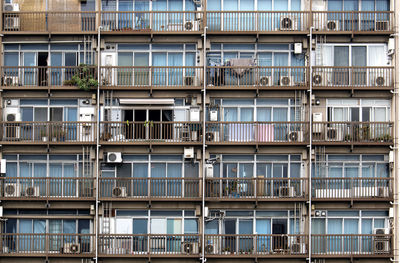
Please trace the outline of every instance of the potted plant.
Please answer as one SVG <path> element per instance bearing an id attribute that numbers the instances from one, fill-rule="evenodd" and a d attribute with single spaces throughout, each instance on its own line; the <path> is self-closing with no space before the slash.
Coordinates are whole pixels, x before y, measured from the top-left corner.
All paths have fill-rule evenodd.
<path id="1" fill-rule="evenodd" d="M 43 142 L 47 142 L 48 140 L 47 134 L 46 130 L 41 130 L 40 132 L 40 136 Z"/>
<path id="2" fill-rule="evenodd" d="M 96 80 L 95 71 L 93 68 L 89 68 L 88 65 L 84 64 L 80 64 L 78 72 L 73 76 L 70 82 L 66 82 L 68 83 L 76 85 L 79 89 L 86 91 L 90 91 L 92 89 L 97 87 L 98 85 L 98 81 Z M 65 85 L 65 80 L 64 83 Z"/>
<path id="3" fill-rule="evenodd" d="M 230 251 L 230 247 L 225 247 L 223 251 L 225 255 L 226 254 L 227 255 L 231 253 Z"/>
<path id="4" fill-rule="evenodd" d="M 352 140 L 352 136 L 349 134 L 345 134 L 344 139 L 344 141 L 349 142 Z"/>
<path id="5" fill-rule="evenodd" d="M 52 136 L 52 140 L 53 142 L 60 141 L 65 141 L 65 134 L 66 134 L 64 130 L 61 128 L 56 128 L 53 132 Z"/>

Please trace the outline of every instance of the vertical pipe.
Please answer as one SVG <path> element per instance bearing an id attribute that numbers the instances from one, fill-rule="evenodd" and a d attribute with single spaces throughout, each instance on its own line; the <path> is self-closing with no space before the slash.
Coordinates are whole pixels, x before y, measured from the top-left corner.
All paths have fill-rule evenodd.
<path id="1" fill-rule="evenodd" d="M 395 154 L 394 167 L 394 183 L 393 187 L 394 193 L 394 201 L 393 208 L 394 212 L 393 225 L 394 234 L 393 239 L 393 247 L 394 261 L 399 263 L 399 248 L 400 244 L 399 227 L 399 222 L 400 214 L 399 207 L 400 181 L 398 177 L 400 174 L 400 157 L 399 153 L 400 127 L 400 97 L 399 93 L 400 67 L 400 52 L 399 50 L 400 46 L 399 31 L 400 21 L 399 17 L 400 13 L 400 6 L 398 1 L 394 1 L 394 7 L 393 5 L 394 15 L 395 46 L 395 51 L 394 55 L 395 59 L 395 71 L 393 75 L 394 81 L 394 97 L 395 105 L 394 103 L 395 111 L 394 138 L 394 150 Z"/>
<path id="2" fill-rule="evenodd" d="M 97 90 L 97 105 L 96 110 L 97 108 L 96 121 L 96 198 L 95 203 L 96 201 L 95 208 L 95 263 L 98 263 L 98 241 L 99 221 L 98 223 L 99 217 L 99 210 L 98 212 L 99 206 L 99 150 L 100 146 L 99 142 L 100 132 L 100 90 L 101 76 L 100 72 L 101 56 L 101 46 L 100 48 L 101 42 L 100 40 L 101 36 L 101 26 L 98 27 L 97 52 L 97 71 L 98 69 L 97 76 L 98 81 Z"/>
<path id="3" fill-rule="evenodd" d="M 312 224 L 311 220 L 312 206 L 312 163 L 312 126 L 312 62 L 312 35 L 314 27 L 310 25 L 309 40 L 309 62 L 308 60 L 309 66 L 309 144 L 308 177 L 308 198 L 309 196 L 308 205 L 309 224 L 308 231 L 308 243 L 309 241 L 308 248 L 308 259 L 309 263 L 312 261 L 311 257 L 312 253 L 311 248 L 312 250 L 311 230 Z"/>
<path id="4" fill-rule="evenodd" d="M 206 85 L 207 87 L 206 78 L 206 54 L 207 28 L 208 27 L 204 26 L 203 37 L 203 100 L 203 107 L 202 136 L 202 163 L 203 167 L 202 172 L 203 170 L 202 177 L 202 236 L 201 234 L 202 242 L 202 250 L 201 248 L 202 253 L 201 257 L 202 263 L 206 263 L 205 254 L 205 198 L 205 187 L 206 179 L 205 181 L 206 173 L 206 166 L 205 164 L 206 160 L 205 156 L 206 152 L 206 123 Z"/>

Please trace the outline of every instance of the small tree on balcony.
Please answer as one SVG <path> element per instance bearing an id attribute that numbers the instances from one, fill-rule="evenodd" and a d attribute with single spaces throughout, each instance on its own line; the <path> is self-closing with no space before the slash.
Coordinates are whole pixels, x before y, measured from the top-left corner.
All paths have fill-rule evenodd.
<path id="1" fill-rule="evenodd" d="M 98 82 L 96 79 L 95 72 L 94 68 L 89 68 L 89 66 L 85 64 L 80 64 L 78 69 L 74 76 L 72 76 L 71 80 L 68 80 L 64 81 L 65 86 L 66 85 L 74 85 L 78 87 L 80 89 L 85 91 L 89 91 L 94 88 L 98 87 Z"/>

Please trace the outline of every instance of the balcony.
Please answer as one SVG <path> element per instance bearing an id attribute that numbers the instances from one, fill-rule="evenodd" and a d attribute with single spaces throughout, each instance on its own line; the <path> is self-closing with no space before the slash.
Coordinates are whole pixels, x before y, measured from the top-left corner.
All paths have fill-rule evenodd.
<path id="1" fill-rule="evenodd" d="M 97 67 L 93 65 L 89 66 L 62 66 L 58 67 L 52 66 L 36 66 L 28 67 L 30 66 L 8 67 L 9 66 L 0 67 L 1 80 L 1 88 L 8 90 L 18 90 L 25 89 L 29 90 L 36 89 L 42 89 L 46 90 L 51 89 L 65 89 L 69 90 L 71 89 L 76 90 L 78 89 L 76 85 L 72 80 L 75 75 L 82 79 L 85 78 L 92 78 L 97 79 Z"/>
<path id="2" fill-rule="evenodd" d="M 100 178 L 100 199 L 103 200 L 126 201 L 136 200 L 154 200 L 161 201 L 166 200 L 170 201 L 173 200 L 186 201 L 201 200 L 200 178 Z"/>
<path id="3" fill-rule="evenodd" d="M 307 67 L 275 67 L 253 66 L 244 67 L 222 66 L 215 66 L 213 67 L 207 67 L 207 88 L 210 89 L 255 89 L 253 90 L 262 89 L 270 90 L 273 89 L 307 89 L 307 77 L 308 71 Z"/>
<path id="4" fill-rule="evenodd" d="M 206 143 L 211 145 L 226 144 L 240 144 L 247 145 L 251 144 L 256 145 L 282 144 L 299 145 L 303 145 L 307 143 L 308 123 L 306 122 L 207 122 L 206 127 Z"/>
<path id="5" fill-rule="evenodd" d="M 393 200 L 393 178 L 312 178 L 312 196 L 314 200 L 346 200 L 369 201 L 388 201 Z"/>
<path id="6" fill-rule="evenodd" d="M 394 89 L 394 67 L 389 67 L 383 66 L 385 67 L 313 67 L 313 89 L 333 90 L 342 89 L 361 90 L 365 89 L 380 90 Z"/>
<path id="7" fill-rule="evenodd" d="M 41 256 L 39 257 L 48 256 L 77 257 L 93 257 L 95 253 L 94 245 L 95 245 L 95 234 L 30 234 L 0 233 L 2 250 L 1 256 L 11 256 L 24 257 Z"/>
<path id="8" fill-rule="evenodd" d="M 266 201 L 270 200 L 275 201 L 285 201 L 304 200 L 306 197 L 306 187 L 307 181 L 303 178 L 268 178 L 261 177 L 257 178 L 206 178 L 206 200 L 231 201 Z"/>
<path id="9" fill-rule="evenodd" d="M 173 122 L 169 121 L 155 122 L 151 121 L 141 122 L 128 122 L 101 122 L 100 132 L 101 131 L 100 140 L 102 144 L 136 144 L 140 145 L 157 144 L 168 144 L 172 145 L 181 144 L 186 145 L 201 144 L 201 134 L 202 126 L 200 122 Z"/>
<path id="10" fill-rule="evenodd" d="M 306 235 L 271 234 L 267 235 L 258 234 L 240 235 L 230 234 L 232 235 L 205 235 L 205 245 L 206 243 L 205 251 L 208 257 L 284 257 L 305 257 L 308 253 L 308 248 L 307 244 L 308 236 Z"/>
<path id="11" fill-rule="evenodd" d="M 317 33 L 326 34 L 390 34 L 394 33 L 394 24 L 395 26 L 394 12 L 388 11 L 317 11 L 313 11 L 312 14 L 313 25 Z"/>
<path id="12" fill-rule="evenodd" d="M 307 33 L 309 27 L 308 24 L 310 12 L 306 12 L 284 11 L 285 12 L 275 11 L 207 11 L 207 24 L 209 33 L 232 33 L 239 34 L 237 33 L 249 34 L 253 33 L 257 34 L 260 33 L 285 34 L 292 34 Z"/>
<path id="13" fill-rule="evenodd" d="M 2 177 L 0 181 L 1 200 L 6 200 L 72 200 L 70 201 L 77 200 L 81 201 L 86 199 L 90 200 L 94 199 L 94 178 L 69 178 L 33 177 Z"/>
<path id="14" fill-rule="evenodd" d="M 313 143 L 320 145 L 326 144 L 347 145 L 351 145 L 355 144 L 360 145 L 393 145 L 393 123 L 389 122 L 315 122 L 313 125 Z"/>
<path id="15" fill-rule="evenodd" d="M 115 12 L 103 11 L 101 14 L 101 23 L 103 32 L 121 33 L 121 34 L 125 33 L 132 34 L 136 33 L 140 34 L 151 33 L 171 33 L 194 34 L 198 34 L 202 32 L 202 24 L 203 12 L 191 11 L 153 11 Z"/>
<path id="16" fill-rule="evenodd" d="M 97 32 L 97 12 L 76 12 L 64 11 L 60 12 L 54 11 L 34 11 L 30 12 L 3 12 L 3 32 L 7 34 L 34 34 L 38 33 L 49 34 L 75 34 L 79 33 L 84 34 L 93 33 L 93 34 Z"/>
<path id="17" fill-rule="evenodd" d="M 170 256 L 177 257 L 198 257 L 199 255 L 200 241 L 201 235 L 195 234 L 176 234 L 172 235 L 164 234 L 143 234 L 139 235 L 131 234 L 99 234 L 99 252 L 100 256 L 105 257 L 109 256 L 112 257 L 118 255 L 118 256 L 133 257 L 158 257 Z"/>
<path id="18" fill-rule="evenodd" d="M 101 67 L 101 85 L 103 89 L 123 89 L 127 90 L 138 89 L 177 89 L 179 90 L 198 89 L 203 89 L 203 67 L 180 67 L 164 66 L 162 67 L 151 66 L 147 67 Z"/>
<path id="19" fill-rule="evenodd" d="M 362 234 L 364 235 L 356 234 L 351 235 L 337 234 L 322 235 L 312 234 L 312 251 L 313 257 L 352 257 L 364 257 L 368 258 L 373 257 L 391 257 L 393 253 L 392 246 L 392 235 L 387 234 L 383 235 Z"/>
<path id="20" fill-rule="evenodd" d="M 75 144 L 73 145 L 91 144 L 95 143 L 96 127 L 96 122 L 21 122 L 0 122 L 1 132 L 1 144 L 41 144 L 45 145 L 52 144 Z"/>

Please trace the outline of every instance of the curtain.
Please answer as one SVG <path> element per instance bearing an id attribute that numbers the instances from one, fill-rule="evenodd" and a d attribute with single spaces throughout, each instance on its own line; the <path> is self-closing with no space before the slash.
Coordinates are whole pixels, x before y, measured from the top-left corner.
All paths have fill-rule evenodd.
<path id="1" fill-rule="evenodd" d="M 362 219 L 361 232 L 361 234 L 373 234 L 373 225 L 372 227 L 373 220 L 371 219 Z M 361 238 L 361 251 L 364 252 L 372 252 L 373 250 L 373 246 L 372 241 L 370 237 L 366 236 Z"/>
<path id="2" fill-rule="evenodd" d="M 344 236 L 343 238 L 344 252 L 350 252 L 354 253 L 360 250 L 358 248 L 359 238 L 355 236 Z M 344 219 L 344 234 L 348 235 L 357 234 L 358 234 L 358 219 Z"/>
<path id="3" fill-rule="evenodd" d="M 258 238 L 257 242 L 258 248 L 257 246 L 257 251 L 261 252 L 268 253 L 271 251 L 271 244 L 272 240 L 270 236 L 267 236 L 271 234 L 271 219 L 256 219 L 256 232 L 258 235 L 257 240 Z"/>
<path id="4" fill-rule="evenodd" d="M 168 85 L 176 86 L 178 85 L 182 85 L 183 83 L 183 75 L 182 68 L 169 68 L 168 80 Z M 181 53 L 169 53 L 168 56 L 168 66 L 177 67 L 182 67 L 183 65 L 183 54 Z"/>
<path id="5" fill-rule="evenodd" d="M 74 177 L 76 177 L 75 172 L 75 165 L 73 164 L 64 164 L 64 175 L 63 184 L 64 182 L 63 190 L 64 196 L 76 196 L 76 180 L 74 180 Z"/>
<path id="6" fill-rule="evenodd" d="M 52 163 L 54 164 L 50 164 L 50 174 L 49 176 L 53 178 L 49 185 L 50 185 L 50 196 L 56 196 L 61 197 L 62 195 L 62 174 L 63 170 L 62 168 L 62 164 L 56 164 Z"/>
<path id="7" fill-rule="evenodd" d="M 277 11 L 288 11 L 288 0 L 275 0 L 274 3 L 274 10 Z"/>
<path id="8" fill-rule="evenodd" d="M 368 66 L 386 66 L 387 64 L 387 58 L 385 52 L 385 47 L 383 46 L 370 46 L 371 47 L 368 47 L 369 51 L 368 62 Z"/>
<path id="9" fill-rule="evenodd" d="M 167 54 L 165 53 L 153 53 L 152 56 L 152 66 L 157 67 L 153 69 L 152 79 L 153 78 L 152 84 L 155 85 L 167 85 L 167 77 L 165 71 L 165 69 L 160 68 L 156 68 L 162 66 L 167 66 Z"/>
<path id="10" fill-rule="evenodd" d="M 144 85 L 149 85 L 149 69 L 147 68 L 149 65 L 149 54 L 147 53 L 134 53 L 134 66 L 139 68 L 134 68 L 134 85 L 139 85 L 137 86 Z"/>
<path id="11" fill-rule="evenodd" d="M 337 253 L 342 251 L 342 238 L 339 236 L 334 235 L 337 234 L 342 234 L 342 223 L 343 225 L 342 219 L 328 219 L 328 221 L 327 234 L 331 234 L 333 236 L 328 236 L 327 238 L 328 252 L 335 252 Z"/>
<path id="12" fill-rule="evenodd" d="M 32 52 L 24 52 L 23 55 L 23 66 L 27 67 L 24 70 L 24 80 L 23 84 L 26 85 L 33 85 L 37 84 L 36 81 L 36 71 L 33 67 L 37 66 L 36 61 L 36 53 Z"/>
<path id="13" fill-rule="evenodd" d="M 230 12 L 222 14 L 224 15 L 223 23 L 224 27 L 223 30 L 226 31 L 238 31 L 240 27 L 239 22 L 238 16 L 234 13 Z M 224 11 L 239 11 L 238 0 L 222 0 L 224 1 L 223 6 Z"/>
<path id="14" fill-rule="evenodd" d="M 147 182 L 148 174 L 148 165 L 146 164 L 138 163 L 134 163 L 133 166 L 133 188 L 132 190 L 133 196 L 147 196 L 148 194 L 148 180 Z M 146 178 L 144 179 L 135 179 L 137 178 Z"/>
<path id="15" fill-rule="evenodd" d="M 167 252 L 180 252 L 181 250 L 180 245 L 181 247 L 181 237 L 171 235 L 166 237 L 166 242 L 167 242 L 166 246 Z M 182 234 L 182 220 L 180 219 L 167 219 L 167 234 Z"/>
<path id="16" fill-rule="evenodd" d="M 258 30 L 263 31 L 271 31 L 273 28 L 272 22 L 273 20 L 274 14 L 269 12 L 260 12 L 258 15 Z M 272 0 L 258 0 L 258 11 L 272 11 Z"/>
<path id="17" fill-rule="evenodd" d="M 243 13 L 237 14 L 237 18 L 239 19 L 238 23 L 236 24 L 237 29 L 241 31 L 251 31 L 256 30 L 256 25 L 255 16 L 251 13 L 247 13 Z M 239 9 L 241 11 L 251 11 L 255 10 L 254 7 L 254 1 L 256 0 L 240 0 L 240 4 Z"/>
<path id="18" fill-rule="evenodd" d="M 133 1 L 131 0 L 119 0 L 118 11 L 129 12 L 129 13 L 120 13 L 118 17 L 118 28 L 120 29 L 133 28 L 132 12 L 131 14 L 130 12 L 134 11 L 133 10 Z"/>
<path id="19" fill-rule="evenodd" d="M 165 182 L 166 174 L 166 164 L 164 163 L 152 163 L 151 166 L 151 178 L 152 176 L 151 183 L 151 195 L 154 196 L 165 196 L 166 192 L 166 186 Z"/>
<path id="20" fill-rule="evenodd" d="M 64 121 L 73 122 L 74 122 L 78 121 L 77 117 L 78 115 L 77 108 L 75 107 L 68 107 L 64 108 Z M 66 136 L 66 140 L 76 140 L 78 136 L 78 128 L 76 123 L 68 123 L 70 124 L 66 124 L 66 132 L 67 132 Z M 82 135 L 81 133 L 79 139 L 83 141 L 87 140 L 86 136 L 85 136 L 83 131 L 84 127 L 80 127 L 80 131 L 82 131 Z"/>
<path id="21" fill-rule="evenodd" d="M 50 235 L 49 238 L 50 245 L 49 246 L 49 250 L 52 251 L 60 251 L 60 250 L 62 247 L 62 242 L 58 235 Z M 52 234 L 61 234 L 62 232 L 62 220 L 49 220 L 49 233 Z"/>
<path id="22" fill-rule="evenodd" d="M 239 237 L 239 251 L 250 252 L 254 250 L 253 245 L 253 240 L 252 236 L 245 236 L 253 234 L 253 222 L 254 221 L 250 220 L 239 219 L 239 235 L 243 235 L 244 236 Z"/>
<path id="23" fill-rule="evenodd" d="M 188 67 L 194 67 L 196 64 L 196 54 L 194 53 L 186 53 L 185 58 L 185 66 Z M 191 76 L 199 78 L 201 76 L 196 76 L 196 70 L 197 69 L 191 68 L 186 68 L 184 74 L 184 76 Z M 197 72 L 198 75 L 200 73 L 198 72 Z"/>
<path id="24" fill-rule="evenodd" d="M 167 179 L 167 196 L 173 196 L 178 197 L 182 195 L 182 180 L 178 179 Z M 167 166 L 167 177 L 170 178 L 182 178 L 182 164 L 178 164 L 170 163 Z"/>
<path id="25" fill-rule="evenodd" d="M 221 14 L 217 12 L 213 13 L 208 13 L 207 16 L 207 24 L 209 28 L 210 31 L 220 31 L 221 29 Z M 207 3 L 207 11 L 221 11 L 221 1 L 223 0 L 208 0 Z"/>
<path id="26" fill-rule="evenodd" d="M 291 0 L 291 11 L 301 11 L 301 0 Z"/>
<path id="27" fill-rule="evenodd" d="M 165 14 L 167 13 L 160 13 L 159 15 L 155 16 L 153 16 L 153 30 L 158 31 L 162 31 L 167 29 L 168 27 L 168 22 L 167 17 Z M 164 11 L 168 10 L 167 1 L 152 1 L 152 7 L 154 11 Z"/>
<path id="28" fill-rule="evenodd" d="M 62 76 L 62 68 L 59 67 L 63 66 L 62 64 L 62 53 L 56 52 L 51 52 L 50 58 L 51 64 L 52 67 L 58 67 L 56 68 L 52 68 L 51 71 L 50 75 L 51 79 L 50 83 L 52 84 L 50 85 L 61 85 L 63 84 L 63 80 L 68 80 L 73 77 L 65 73 L 64 78 Z"/>
<path id="29" fill-rule="evenodd" d="M 34 164 L 34 177 L 39 177 L 43 178 L 47 177 L 47 165 L 44 163 L 38 163 Z M 38 187 L 39 187 L 39 192 L 40 196 L 46 196 L 46 181 L 43 179 L 39 179 L 41 180 L 36 180 L 33 182 L 33 186 Z"/>
<path id="30" fill-rule="evenodd" d="M 277 69 L 275 69 L 274 76 L 274 85 L 279 85 L 280 83 L 280 78 L 284 76 L 289 76 L 287 68 L 283 68 L 288 66 L 289 66 L 289 57 L 288 53 L 274 53 L 274 66 L 278 68 Z M 283 67 L 281 68 L 278 67 Z"/>
<path id="31" fill-rule="evenodd" d="M 286 123 L 282 123 L 282 122 L 286 122 L 288 121 L 287 116 L 288 110 L 285 108 L 274 108 L 273 110 L 273 114 L 274 130 L 274 140 L 276 141 L 280 141 L 287 140 L 288 128 L 289 128 Z"/>
<path id="32" fill-rule="evenodd" d="M 136 235 L 141 235 L 139 236 L 135 236 L 132 238 L 133 246 L 132 248 L 134 252 L 143 252 L 147 251 L 147 236 L 145 236 L 147 233 L 148 224 L 148 220 L 146 219 L 133 219 L 132 233 Z"/>
<path id="33" fill-rule="evenodd" d="M 132 85 L 132 75 L 131 68 L 129 68 L 133 66 L 133 53 L 131 52 L 119 52 L 118 55 L 118 66 L 123 67 L 123 68 L 118 69 L 117 76 L 117 81 L 118 85 L 123 86 L 128 86 Z"/>

